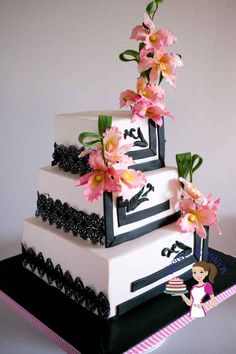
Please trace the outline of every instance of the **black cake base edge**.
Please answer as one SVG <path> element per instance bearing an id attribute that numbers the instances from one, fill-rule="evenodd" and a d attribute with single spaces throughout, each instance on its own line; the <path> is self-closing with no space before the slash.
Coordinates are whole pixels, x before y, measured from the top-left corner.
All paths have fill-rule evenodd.
<path id="1" fill-rule="evenodd" d="M 0 290 L 2 291 L 27 311 L 30 313 L 76 349 L 83 354 L 121 354 L 188 312 L 189 309 L 182 300 L 178 297 L 173 298 L 165 294 L 161 294 L 123 315 L 107 320 L 102 320 L 95 315 L 88 312 L 56 289 L 47 284 L 28 270 L 23 268 L 21 264 L 21 255 L 19 255 L 0 262 Z M 209 251 L 209 261 L 218 264 L 218 274 L 214 284 L 214 291 L 216 295 L 229 288 L 236 283 L 236 258 L 222 253 L 210 248 Z M 195 284 L 193 279 L 189 279 L 186 283 L 188 290 Z M 223 266 L 224 272 L 220 271 Z"/>

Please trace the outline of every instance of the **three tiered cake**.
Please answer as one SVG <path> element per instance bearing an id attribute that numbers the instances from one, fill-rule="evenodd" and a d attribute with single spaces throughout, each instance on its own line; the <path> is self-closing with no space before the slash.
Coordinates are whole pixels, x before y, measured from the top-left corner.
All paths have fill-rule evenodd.
<path id="1" fill-rule="evenodd" d="M 54 166 L 45 166 L 39 171 L 37 211 L 35 216 L 25 220 L 23 236 L 23 265 L 89 310 L 104 317 L 111 317 L 121 314 L 163 291 L 167 281 L 174 276 L 181 276 L 185 279 L 191 276 L 191 265 L 204 254 L 206 258 L 207 239 L 202 240 L 193 233 L 181 233 L 175 222 L 179 216 L 178 205 L 180 195 L 177 168 L 164 166 L 164 127 L 159 128 L 149 121 L 130 123 L 130 113 L 114 112 L 102 112 L 113 116 L 113 123 L 123 132 L 122 142 L 141 142 L 137 136 L 139 131 L 145 144 L 136 144 L 129 153 L 137 163 L 133 166 L 143 171 L 147 183 L 141 188 L 134 188 L 130 199 L 126 200 L 114 193 L 104 192 L 103 197 L 91 203 L 87 200 L 82 187 L 74 187 L 79 176 L 69 171 L 65 172 L 60 162 L 63 158 L 63 150 L 69 162 L 78 149 L 75 146 L 78 134 L 84 131 L 96 129 L 98 112 L 58 115 L 55 120 L 55 139 Z M 73 161 L 85 169 L 86 157 L 78 158 L 79 151 Z"/>
<path id="2" fill-rule="evenodd" d="M 166 48 L 176 41 L 175 35 L 166 30 L 156 30 L 152 20 L 160 1 L 155 0 L 147 7 L 142 24 L 135 27 L 132 32 L 131 38 L 139 41 L 139 51 L 129 50 L 122 53 L 119 58 L 124 61 L 137 61 L 140 74 L 136 91 L 128 90 L 121 93 L 120 100 L 121 108 L 131 106 L 131 111 L 89 112 L 57 115 L 55 121 L 55 141 L 52 165 L 40 168 L 37 188 L 38 194 L 36 216 L 24 220 L 23 241 L 23 265 L 42 279 L 91 312 L 104 318 L 117 316 L 142 303 L 164 291 L 166 284 L 171 278 L 180 276 L 185 280 L 191 277 L 191 269 L 194 262 L 201 259 L 207 259 L 208 238 L 199 238 L 193 228 L 183 234 L 175 221 L 180 217 L 179 202 L 181 198 L 181 191 L 178 172 L 175 167 L 165 167 L 165 158 L 164 116 L 172 116 L 163 105 L 165 92 L 159 85 L 163 79 L 175 86 L 175 69 L 183 65 L 180 55 L 166 52 Z M 193 224 L 195 215 L 188 220 Z M 86 185 L 85 191 L 82 185 Z"/>

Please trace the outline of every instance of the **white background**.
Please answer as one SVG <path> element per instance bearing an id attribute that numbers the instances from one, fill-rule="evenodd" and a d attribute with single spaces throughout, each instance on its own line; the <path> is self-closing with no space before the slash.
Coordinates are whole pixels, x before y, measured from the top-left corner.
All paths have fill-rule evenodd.
<path id="1" fill-rule="evenodd" d="M 40 166 L 50 163 L 53 146 L 53 118 L 56 113 L 74 112 L 88 110 L 118 109 L 120 92 L 128 88 L 135 88 L 137 71 L 135 63 L 124 63 L 119 61 L 118 54 L 125 49 L 137 49 L 137 42 L 129 40 L 131 29 L 137 24 L 141 23 L 143 14 L 147 1 L 143 0 L 0 0 L 0 123 L 0 160 L 1 164 L 0 185 L 0 259 L 16 254 L 20 249 L 22 219 L 33 214 L 35 209 L 37 172 Z M 155 21 L 159 28 L 167 28 L 177 36 L 178 41 L 173 50 L 182 55 L 185 66 L 178 70 L 177 89 L 164 85 L 167 92 L 167 108 L 177 117 L 174 124 L 166 118 L 166 164 L 175 164 L 175 153 L 190 151 L 202 155 L 205 163 L 195 177 L 195 181 L 201 191 L 206 194 L 213 192 L 214 196 L 223 198 L 219 212 L 223 236 L 218 236 L 216 231 L 211 231 L 211 246 L 236 255 L 235 229 L 236 225 L 236 190 L 235 186 L 236 174 L 235 148 L 236 132 L 235 102 L 236 98 L 236 72 L 235 67 L 236 57 L 236 0 L 165 0 Z M 41 338 L 32 354 L 53 352 L 52 346 Z M 18 347 L 14 349 L 11 342 L 4 353 L 22 353 Z M 6 321 L 5 307 L 0 307 L 0 324 Z M 232 353 L 236 346 L 234 337 L 230 339 L 228 353 Z M 208 338 L 211 345 L 214 339 Z M 25 337 L 25 343 L 31 340 Z"/>

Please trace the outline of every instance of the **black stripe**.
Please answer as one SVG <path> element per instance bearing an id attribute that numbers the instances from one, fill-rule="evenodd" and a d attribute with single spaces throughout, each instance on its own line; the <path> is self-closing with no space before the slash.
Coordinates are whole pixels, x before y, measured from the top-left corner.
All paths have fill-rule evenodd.
<path id="1" fill-rule="evenodd" d="M 120 226 L 125 225 L 139 221 L 155 215 L 168 210 L 170 209 L 170 204 L 169 200 L 149 208 L 141 210 L 137 212 L 129 214 L 126 214 L 125 206 L 123 207 L 117 207 L 119 227 Z"/>
<path id="2" fill-rule="evenodd" d="M 140 170 L 143 172 L 161 168 L 165 166 L 165 148 L 164 125 L 164 118 L 163 120 L 163 124 L 160 128 L 156 123 L 149 119 L 148 123 L 149 133 L 149 147 L 146 149 L 128 152 L 127 155 L 133 158 L 137 163 L 137 160 L 146 158 L 151 157 L 155 157 L 158 153 L 158 157 L 151 161 L 145 162 L 140 164 L 136 163 L 136 164 L 129 167 L 136 170 Z M 158 138 L 158 145 L 157 142 L 157 136 Z M 156 150 L 158 146 L 158 151 Z"/>
<path id="3" fill-rule="evenodd" d="M 112 240 L 107 247 L 112 247 L 127 241 L 132 240 L 148 233 L 163 226 L 167 225 L 176 221 L 180 216 L 180 212 L 175 213 L 164 218 L 160 219 L 148 224 L 136 229 L 134 229 L 122 234 L 114 236 L 113 234 L 108 236 L 109 240 Z M 113 227 L 113 225 L 111 225 L 111 221 L 107 221 L 107 230 L 107 234 L 109 231 L 109 227 Z"/>
<path id="4" fill-rule="evenodd" d="M 180 270 L 185 267 L 197 261 L 196 257 L 193 255 L 189 256 L 185 260 L 174 263 L 150 275 L 143 278 L 137 280 L 131 283 L 131 292 L 134 292 L 155 282 L 175 272 Z"/>
<path id="5" fill-rule="evenodd" d="M 167 282 L 157 286 L 150 290 L 136 297 L 121 304 L 117 306 L 117 315 L 121 315 L 126 312 L 137 306 L 150 299 L 162 293 L 165 289 Z M 181 278 L 185 281 L 191 278 L 192 276 L 192 271 L 190 270 L 186 272 L 182 274 L 181 273 Z"/>

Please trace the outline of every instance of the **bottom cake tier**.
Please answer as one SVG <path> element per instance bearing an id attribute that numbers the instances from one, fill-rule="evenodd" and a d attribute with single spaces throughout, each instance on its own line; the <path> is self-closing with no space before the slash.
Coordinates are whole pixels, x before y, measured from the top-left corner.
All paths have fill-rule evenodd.
<path id="1" fill-rule="evenodd" d="M 166 283 L 173 277 L 180 276 L 185 280 L 191 277 L 191 267 L 198 259 L 207 259 L 207 252 L 208 238 L 202 241 L 196 234 L 179 232 L 175 224 L 171 224 L 149 233 L 138 239 L 130 241 L 112 248 L 104 248 L 100 246 L 93 246 L 88 242 L 56 228 L 33 217 L 24 221 L 23 244 L 23 265 L 51 285 L 57 288 L 86 309 L 104 318 L 112 317 L 123 313 L 164 291 Z"/>

